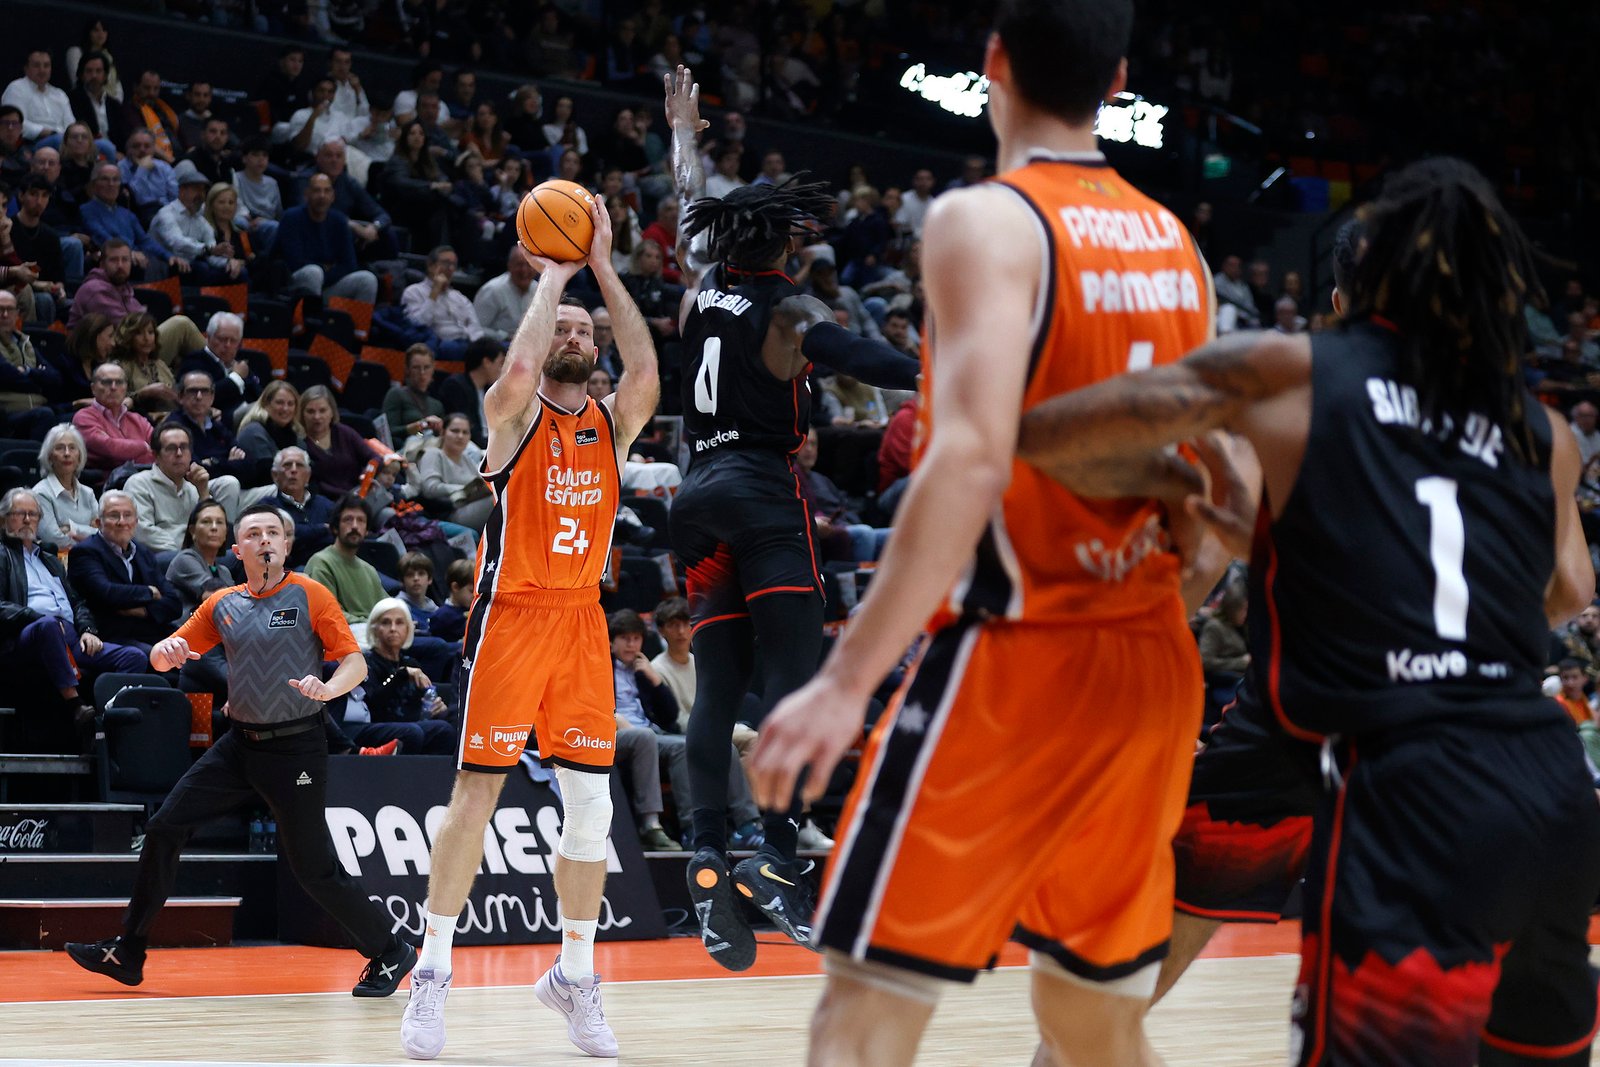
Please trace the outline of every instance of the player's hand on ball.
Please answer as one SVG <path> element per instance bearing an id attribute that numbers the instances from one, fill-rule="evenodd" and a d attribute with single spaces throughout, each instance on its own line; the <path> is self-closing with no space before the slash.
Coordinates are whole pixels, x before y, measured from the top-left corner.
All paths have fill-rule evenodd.
<path id="1" fill-rule="evenodd" d="M 788 810 L 799 775 L 805 773 L 803 799 L 813 801 L 822 796 L 842 755 L 859 739 L 870 694 L 856 694 L 833 682 L 825 672 L 780 702 L 763 723 L 749 766 L 752 790 L 760 807 L 772 810 Z"/>
<path id="2" fill-rule="evenodd" d="M 314 675 L 309 674 L 299 679 L 289 679 L 287 684 L 294 688 L 308 699 L 319 701 L 326 701 L 332 699 L 335 694 L 329 686 L 322 680 Z"/>
<path id="3" fill-rule="evenodd" d="M 556 261 L 530 253 L 524 249 L 522 254 L 526 255 L 542 282 L 548 272 L 553 283 L 557 283 L 562 289 L 586 264 L 585 260 L 565 261 Z"/>
<path id="4" fill-rule="evenodd" d="M 603 270 L 613 270 L 611 255 L 613 242 L 613 231 L 608 208 L 602 198 L 596 196 L 590 206 L 591 217 L 594 227 L 587 263 L 597 274 Z"/>

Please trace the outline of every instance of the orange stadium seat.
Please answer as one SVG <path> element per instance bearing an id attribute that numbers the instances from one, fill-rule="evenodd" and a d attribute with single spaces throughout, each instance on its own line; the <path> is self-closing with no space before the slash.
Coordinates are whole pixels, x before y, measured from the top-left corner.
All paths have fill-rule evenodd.
<path id="1" fill-rule="evenodd" d="M 404 380 L 406 363 L 405 354 L 402 350 L 367 345 L 362 348 L 360 355 L 361 360 L 378 363 L 386 368 L 392 381 L 399 382 Z"/>
<path id="2" fill-rule="evenodd" d="M 345 297 L 329 296 L 324 298 L 324 307 L 343 312 L 350 316 L 355 325 L 356 338 L 364 343 L 369 335 L 375 306 L 368 302 Z"/>
<path id="3" fill-rule="evenodd" d="M 183 309 L 182 289 L 179 278 L 176 274 L 172 274 L 158 282 L 145 282 L 136 287 L 135 292 L 146 289 L 153 290 L 164 294 L 170 302 L 174 313 L 181 313 Z"/>
<path id="4" fill-rule="evenodd" d="M 339 343 L 325 336 L 319 335 L 312 340 L 308 350 L 310 354 L 326 363 L 331 374 L 335 388 L 342 391 L 351 369 L 356 361 L 356 357 Z"/>
<path id="5" fill-rule="evenodd" d="M 248 316 L 248 285 L 244 283 L 237 283 L 228 285 L 201 287 L 202 295 L 217 297 L 226 301 L 231 312 L 243 318 Z"/>
<path id="6" fill-rule="evenodd" d="M 271 338 L 251 337 L 247 335 L 244 340 L 243 347 L 265 353 L 268 357 L 275 377 L 281 378 L 285 375 L 288 364 L 289 340 L 281 337 Z"/>

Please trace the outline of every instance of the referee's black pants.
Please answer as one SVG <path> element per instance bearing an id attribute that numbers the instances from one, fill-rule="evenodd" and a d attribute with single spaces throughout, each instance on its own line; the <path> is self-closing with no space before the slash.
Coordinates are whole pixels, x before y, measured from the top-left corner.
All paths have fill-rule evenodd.
<path id="1" fill-rule="evenodd" d="M 325 796 L 328 765 L 326 736 L 319 722 L 317 728 L 261 741 L 248 741 L 235 723 L 181 778 L 147 827 L 132 896 L 124 921 L 127 934 L 143 939 L 173 889 L 183 848 L 194 828 L 258 798 L 265 801 L 276 819 L 279 845 L 301 887 L 345 929 L 357 949 L 369 959 L 381 955 L 391 944 L 390 920 L 352 880 L 337 859 L 325 819 Z"/>

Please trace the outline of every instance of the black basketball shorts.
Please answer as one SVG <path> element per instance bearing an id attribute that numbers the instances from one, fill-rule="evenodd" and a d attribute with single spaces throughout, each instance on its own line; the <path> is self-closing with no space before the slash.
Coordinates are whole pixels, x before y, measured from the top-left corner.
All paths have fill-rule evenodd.
<path id="1" fill-rule="evenodd" d="M 821 596 L 822 584 L 818 569 L 811 510 L 799 491 L 799 480 L 787 457 L 753 451 L 726 454 L 692 468 L 674 498 L 670 514 L 670 533 L 673 549 L 685 565 L 691 616 L 695 627 L 748 616 L 748 602 L 768 595 L 785 593 Z"/>
<path id="2" fill-rule="evenodd" d="M 1321 799 L 1320 746 L 1287 736 L 1269 708 L 1256 698 L 1248 676 L 1196 757 L 1185 814 L 1174 843 L 1176 866 L 1175 909 L 1186 914 L 1225 921 L 1273 923 L 1280 919 L 1286 899 L 1303 874 L 1311 834 L 1312 818 Z"/>
<path id="3" fill-rule="evenodd" d="M 1401 734 L 1345 742 L 1338 753 L 1342 780 L 1323 795 L 1306 872 L 1301 971 L 1294 1000 L 1293 1062 L 1310 1067 L 1464 1067 L 1515 1064 L 1588 1065 L 1596 1024 L 1596 978 L 1589 963 L 1588 920 L 1600 881 L 1600 808 L 1571 722 L 1552 705 L 1550 719 L 1534 725 L 1490 726 L 1455 720 L 1420 725 Z"/>

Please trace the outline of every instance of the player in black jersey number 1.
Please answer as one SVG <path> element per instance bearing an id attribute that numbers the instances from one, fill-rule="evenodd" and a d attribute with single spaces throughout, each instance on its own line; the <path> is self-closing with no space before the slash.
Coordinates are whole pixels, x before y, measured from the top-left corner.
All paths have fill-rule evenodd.
<path id="1" fill-rule="evenodd" d="M 1345 327 L 1315 335 L 1239 334 L 1209 344 L 1179 363 L 1107 381 L 1038 405 L 1024 418 L 1019 455 L 1052 473 L 1224 427 L 1247 437 L 1261 460 L 1265 484 L 1251 564 L 1251 686 L 1289 737 L 1322 744 L 1324 789 L 1315 817 L 1306 879 L 1301 972 L 1293 1003 L 1293 1060 L 1305 1066 L 1588 1064 L 1596 1026 L 1596 979 L 1588 960 L 1587 917 L 1600 883 L 1600 811 L 1571 720 L 1540 691 L 1548 628 L 1587 606 L 1596 584 L 1573 497 L 1580 467 L 1576 443 L 1561 415 L 1541 408 L 1521 383 L 1525 304 L 1541 299 L 1529 244 L 1481 175 L 1461 161 L 1436 158 L 1399 171 L 1364 213 L 1367 247 L 1355 267 Z"/>
<path id="2" fill-rule="evenodd" d="M 831 309 L 796 286 L 782 269 L 832 198 L 823 185 L 796 182 L 738 188 L 721 199 L 706 197 L 696 134 L 704 127 L 692 74 L 681 66 L 666 78 L 666 114 L 672 129 L 674 176 L 684 208 L 678 256 L 688 283 L 681 319 L 686 359 L 683 400 L 692 464 L 671 510 L 671 543 L 687 568 L 697 686 L 687 737 L 695 853 L 687 875 L 705 946 L 728 969 L 743 970 L 754 962 L 755 942 L 733 893 L 743 893 L 798 943 L 809 944 L 812 901 L 796 856 L 797 810 L 767 813 L 762 851 L 728 870 L 726 785 L 730 771 L 732 730 L 752 675 L 754 649 L 759 639 L 767 707 L 811 678 L 821 657 L 823 605 L 809 510 L 801 495 L 794 460 L 810 425 L 810 394 L 806 376 L 813 362 L 883 387 L 915 388 L 919 364 L 885 344 L 859 339 L 835 322 Z"/>

